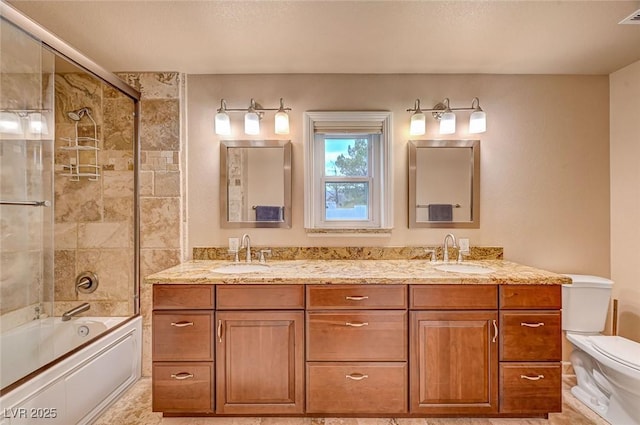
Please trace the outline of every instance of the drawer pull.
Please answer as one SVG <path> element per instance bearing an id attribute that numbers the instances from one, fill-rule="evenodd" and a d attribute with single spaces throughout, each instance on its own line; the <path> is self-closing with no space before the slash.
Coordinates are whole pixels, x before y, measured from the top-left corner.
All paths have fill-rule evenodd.
<path id="1" fill-rule="evenodd" d="M 498 335 L 498 329 L 497 322 L 495 319 L 491 321 L 493 322 L 492 323 L 494 328 L 494 335 L 492 341 L 494 343 L 496 342 Z"/>
<path id="2" fill-rule="evenodd" d="M 351 379 L 357 381 L 359 381 L 368 378 L 368 375 L 364 374 L 356 373 L 351 373 L 353 374 L 346 375 L 347 380 L 348 379 Z"/>
<path id="3" fill-rule="evenodd" d="M 520 375 L 521 380 L 522 379 L 526 379 L 532 381 L 537 381 L 544 378 L 544 375 L 530 376 L 524 375 Z"/>
<path id="4" fill-rule="evenodd" d="M 218 321 L 217 332 L 218 342 L 221 343 L 222 343 L 222 320 L 220 320 Z"/>
<path id="5" fill-rule="evenodd" d="M 527 327 L 535 328 L 539 327 L 544 326 L 544 324 L 543 322 L 535 323 L 531 323 L 521 322 L 521 324 L 519 325 Z"/>
<path id="6" fill-rule="evenodd" d="M 180 372 L 182 373 L 175 374 L 171 374 L 171 378 L 178 380 L 183 380 L 193 378 L 194 376 L 193 374 L 185 372 Z"/>
<path id="7" fill-rule="evenodd" d="M 346 321 L 345 326 L 358 327 L 368 326 L 370 324 L 367 322 L 347 322 Z"/>
<path id="8" fill-rule="evenodd" d="M 345 298 L 346 300 L 359 301 L 366 300 L 370 297 L 366 296 L 346 296 Z"/>
<path id="9" fill-rule="evenodd" d="M 179 322 L 171 322 L 171 326 L 178 327 L 180 328 L 181 327 L 193 326 L 194 324 L 193 322 L 181 321 Z"/>

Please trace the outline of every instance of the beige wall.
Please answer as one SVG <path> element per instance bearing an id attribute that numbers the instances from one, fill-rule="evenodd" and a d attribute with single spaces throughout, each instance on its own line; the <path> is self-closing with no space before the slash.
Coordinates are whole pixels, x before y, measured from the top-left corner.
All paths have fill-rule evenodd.
<path id="1" fill-rule="evenodd" d="M 407 110 L 418 96 L 426 108 L 449 96 L 453 107 L 470 106 L 472 97 L 478 96 L 488 117 L 488 131 L 480 136 L 481 144 L 481 224 L 479 229 L 455 230 L 455 236 L 470 237 L 472 245 L 496 245 L 504 247 L 506 259 L 559 272 L 584 273 L 609 276 L 609 82 L 607 76 L 427 75 L 306 74 L 302 75 L 189 75 L 187 92 L 188 128 L 188 206 L 187 213 L 188 233 L 187 256 L 193 246 L 226 246 L 228 237 L 239 236 L 244 229 L 219 229 L 219 139 L 213 130 L 213 118 L 221 98 L 225 98 L 229 107 L 247 107 L 252 96 L 265 107 L 275 107 L 280 96 L 291 108 L 291 133 L 288 138 L 273 134 L 273 114 L 266 114 L 260 139 L 291 138 L 293 145 L 293 221 L 291 229 L 249 229 L 253 243 L 268 246 L 351 246 L 440 244 L 448 229 L 409 229 L 407 223 L 407 147 L 409 114 Z M 394 229 L 390 237 L 309 237 L 303 227 L 303 112 L 310 110 L 389 110 L 393 112 L 394 166 Z M 242 113 L 231 116 L 234 134 L 228 139 L 247 139 L 242 130 Z M 467 138 L 468 113 L 459 113 L 457 138 Z M 438 138 L 435 121 L 428 117 L 426 139 Z"/>
<path id="2" fill-rule="evenodd" d="M 640 117 L 640 60 L 610 75 L 610 120 L 611 124 L 610 139 L 611 165 L 611 276 L 614 281 L 613 297 L 619 300 L 619 323 L 618 334 L 640 342 L 640 268 L 640 249 L 638 245 L 640 238 L 640 141 L 638 121 Z"/>

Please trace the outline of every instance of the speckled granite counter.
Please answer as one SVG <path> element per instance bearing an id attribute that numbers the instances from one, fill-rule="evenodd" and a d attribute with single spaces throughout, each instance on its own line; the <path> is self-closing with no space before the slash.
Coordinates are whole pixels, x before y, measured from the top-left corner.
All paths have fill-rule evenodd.
<path id="1" fill-rule="evenodd" d="M 308 260 L 270 261 L 265 271 L 236 274 L 215 273 L 212 269 L 231 264 L 229 261 L 211 260 L 193 260 L 148 276 L 144 279 L 147 284 L 176 283 L 192 284 L 196 283 L 209 284 L 240 284 L 244 283 L 261 284 L 271 283 L 292 284 L 514 284 L 556 284 L 571 283 L 570 278 L 551 272 L 503 260 L 491 260 L 469 261 L 464 264 L 485 266 L 495 270 L 487 274 L 471 274 L 439 271 L 434 267 L 443 263 L 434 264 L 424 260 Z"/>

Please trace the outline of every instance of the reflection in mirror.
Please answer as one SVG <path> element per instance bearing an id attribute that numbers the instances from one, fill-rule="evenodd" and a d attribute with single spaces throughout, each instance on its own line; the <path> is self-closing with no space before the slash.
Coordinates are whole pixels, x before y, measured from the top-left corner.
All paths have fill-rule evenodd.
<path id="1" fill-rule="evenodd" d="M 442 228 L 479 228 L 479 152 L 480 148 L 478 140 L 411 140 L 409 144 L 409 228 L 423 227 Z"/>
<path id="2" fill-rule="evenodd" d="M 241 141 L 221 141 L 220 164 L 221 226 L 227 228 L 257 227 L 276 228 L 291 228 L 291 141 L 267 140 L 243 140 Z"/>

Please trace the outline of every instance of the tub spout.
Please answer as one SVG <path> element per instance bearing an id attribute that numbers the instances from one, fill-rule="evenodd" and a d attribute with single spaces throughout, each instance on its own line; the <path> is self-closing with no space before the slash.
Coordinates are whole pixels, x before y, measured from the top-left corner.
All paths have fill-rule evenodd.
<path id="1" fill-rule="evenodd" d="M 84 303 L 71 309 L 63 313 L 62 317 L 62 321 L 68 321 L 74 316 L 78 314 L 86 311 L 90 309 L 90 304 L 88 303 Z"/>

